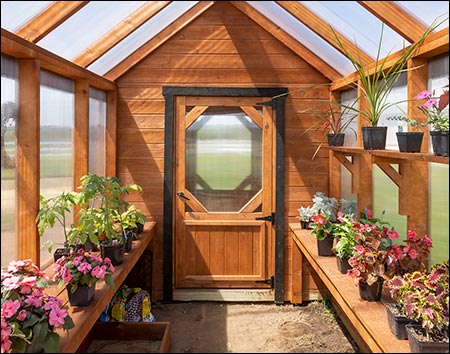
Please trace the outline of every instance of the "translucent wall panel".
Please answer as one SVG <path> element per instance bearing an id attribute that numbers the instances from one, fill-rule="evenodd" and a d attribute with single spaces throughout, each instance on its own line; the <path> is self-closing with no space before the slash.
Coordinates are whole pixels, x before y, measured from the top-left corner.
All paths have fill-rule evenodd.
<path id="1" fill-rule="evenodd" d="M 384 221 L 388 221 L 390 225 L 395 227 L 400 236 L 398 242 L 402 243 L 403 239 L 406 239 L 407 223 L 407 217 L 398 213 L 398 188 L 392 181 L 379 167 L 374 164 L 373 167 L 373 190 L 372 194 L 373 202 L 373 211 L 375 217 L 382 217 Z M 394 164 L 392 166 L 398 171 L 398 165 Z"/>
<path id="2" fill-rule="evenodd" d="M 89 172 L 99 175 L 105 176 L 105 169 L 106 135 L 106 112 L 107 108 L 106 99 L 106 92 L 93 88 L 90 89 L 89 110 Z"/>
<path id="3" fill-rule="evenodd" d="M 74 161 L 73 133 L 74 129 L 74 83 L 70 80 L 46 71 L 41 71 L 41 96 L 40 127 L 40 194 L 47 198 L 57 195 L 64 191 L 74 191 L 73 167 Z M 62 245 L 64 241 L 64 234 L 62 226 L 55 224 L 55 227 L 45 232 L 41 240 L 43 242 L 50 240 L 57 243 L 54 248 Z M 41 249 L 41 264 L 52 256 L 46 249 Z M 69 215 L 66 221 L 68 227 L 73 221 L 73 215 Z"/>
<path id="4" fill-rule="evenodd" d="M 416 20 L 422 23 L 426 26 L 430 26 L 437 18 L 438 22 L 447 18 L 447 20 L 436 30 L 440 30 L 445 27 L 449 28 L 449 5 L 447 1 L 395 1 L 396 4 L 399 5 L 412 15 Z"/>
<path id="5" fill-rule="evenodd" d="M 16 186 L 15 182 L 16 178 L 16 130 L 18 115 L 18 65 L 14 60 L 2 55 L 1 58 L 1 267 L 8 266 L 9 261 L 16 259 L 17 253 L 17 245 L 15 225 L 16 213 Z"/>
<path id="6" fill-rule="evenodd" d="M 430 236 L 433 240 L 433 246 L 431 250 L 431 260 L 433 264 L 440 262 L 449 258 L 449 171 L 449 166 L 442 164 L 430 164 L 430 211 L 429 216 L 430 230 Z M 429 62 L 428 71 L 429 75 L 428 88 L 435 91 L 437 95 L 440 95 L 443 87 L 449 83 L 449 56 L 446 54 L 435 58 Z"/>
<path id="7" fill-rule="evenodd" d="M 406 124 L 399 121 L 386 119 L 386 118 L 397 116 L 406 116 L 407 112 L 407 74 L 403 72 L 400 76 L 398 81 L 389 94 L 386 99 L 387 108 L 382 114 L 378 123 L 379 126 L 388 126 L 386 144 L 386 149 L 391 150 L 398 150 L 398 144 L 396 134 L 399 131 L 408 131 L 408 128 Z"/>

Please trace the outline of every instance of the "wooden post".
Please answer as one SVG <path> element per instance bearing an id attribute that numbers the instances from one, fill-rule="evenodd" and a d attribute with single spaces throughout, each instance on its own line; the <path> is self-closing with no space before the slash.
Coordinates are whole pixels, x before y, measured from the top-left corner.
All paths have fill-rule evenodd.
<path id="1" fill-rule="evenodd" d="M 80 182 L 80 178 L 88 173 L 89 163 L 89 82 L 85 79 L 75 80 L 75 113 L 74 136 L 74 189 L 76 192 Z M 79 206 L 75 206 L 74 211 L 74 219 L 77 220 L 77 214 L 80 208 Z"/>
<path id="2" fill-rule="evenodd" d="M 372 157 L 370 154 L 361 154 L 355 157 L 358 159 L 358 165 L 359 169 L 358 173 L 357 173 L 359 177 L 358 198 L 357 202 L 358 206 L 358 213 L 365 210 L 366 208 L 371 209 L 373 208 L 372 203 L 372 193 L 373 185 L 372 176 L 373 168 L 372 161 Z"/>
<path id="3" fill-rule="evenodd" d="M 16 190 L 17 202 L 17 209 L 16 226 L 18 241 L 18 259 L 31 259 L 36 265 L 40 265 L 40 236 L 38 232 L 35 218 L 39 209 L 40 183 L 40 65 L 38 60 L 30 59 L 23 59 L 19 61 L 19 104 L 17 155 L 17 186 Z"/>
<path id="4" fill-rule="evenodd" d="M 117 126 L 117 91 L 107 91 L 107 106 L 106 129 L 106 145 L 105 170 L 106 176 L 116 176 L 116 148 Z"/>

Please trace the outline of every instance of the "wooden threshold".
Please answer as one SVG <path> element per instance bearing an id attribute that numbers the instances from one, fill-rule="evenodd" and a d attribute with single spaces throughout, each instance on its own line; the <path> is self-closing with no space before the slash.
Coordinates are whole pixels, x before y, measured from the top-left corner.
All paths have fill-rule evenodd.
<path id="1" fill-rule="evenodd" d="M 234 302 L 274 302 L 274 289 L 203 289 L 199 290 L 191 289 L 175 289 L 173 292 L 173 300 L 178 301 L 211 301 Z"/>

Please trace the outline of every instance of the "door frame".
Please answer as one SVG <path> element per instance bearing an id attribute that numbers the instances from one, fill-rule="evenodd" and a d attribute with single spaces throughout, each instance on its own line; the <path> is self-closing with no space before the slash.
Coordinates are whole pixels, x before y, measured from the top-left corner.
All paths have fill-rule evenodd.
<path id="1" fill-rule="evenodd" d="M 276 130 L 275 185 L 275 249 L 274 300 L 278 304 L 282 304 L 284 300 L 284 199 L 285 164 L 284 160 L 285 124 L 285 97 L 288 92 L 287 88 L 235 88 L 211 87 L 167 86 L 163 86 L 162 91 L 165 101 L 164 163 L 164 188 L 163 227 L 163 301 L 172 301 L 173 297 L 173 238 L 174 190 L 173 185 L 174 181 L 175 125 L 175 97 L 180 96 L 217 96 L 240 97 L 244 96 L 251 97 L 273 97 L 270 101 L 260 103 L 266 105 L 270 105 L 276 113 L 275 130 Z"/>

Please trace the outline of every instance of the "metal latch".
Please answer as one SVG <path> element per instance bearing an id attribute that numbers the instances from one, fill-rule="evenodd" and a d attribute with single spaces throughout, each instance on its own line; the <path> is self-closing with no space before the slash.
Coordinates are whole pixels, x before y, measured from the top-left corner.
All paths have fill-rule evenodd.
<path id="1" fill-rule="evenodd" d="M 259 220 L 271 221 L 272 225 L 276 224 L 275 223 L 275 212 L 272 212 L 271 215 L 261 217 L 257 217 L 254 219 Z"/>
<path id="2" fill-rule="evenodd" d="M 274 276 L 272 275 L 269 279 L 261 280 L 254 281 L 257 283 L 262 283 L 270 285 L 271 289 L 274 289 Z"/>

